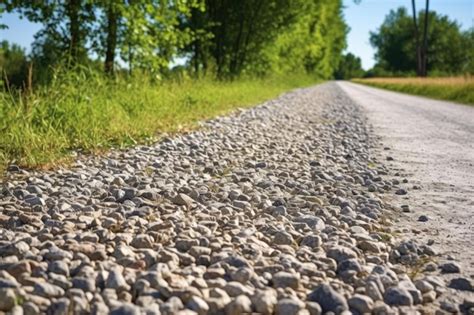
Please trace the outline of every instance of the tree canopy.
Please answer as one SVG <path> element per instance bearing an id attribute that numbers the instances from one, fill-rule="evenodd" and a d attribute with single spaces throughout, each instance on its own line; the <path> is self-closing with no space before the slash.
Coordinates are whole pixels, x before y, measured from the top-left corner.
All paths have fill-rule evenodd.
<path id="1" fill-rule="evenodd" d="M 25 50 L 19 46 L 15 44 L 11 44 L 6 41 L 2 41 L 0 44 L 0 70 L 5 77 L 5 81 L 0 80 L 4 85 L 9 85 L 18 87 L 22 87 L 25 82 L 27 74 L 27 59 L 25 54 Z"/>
<path id="2" fill-rule="evenodd" d="M 365 73 L 362 67 L 360 58 L 351 53 L 348 53 L 343 56 L 341 61 L 334 75 L 336 79 L 343 80 L 362 77 Z"/>
<path id="3" fill-rule="evenodd" d="M 428 22 L 427 47 L 428 51 L 427 68 L 428 72 L 443 74 L 453 74 L 467 72 L 472 72 L 472 52 L 473 48 L 472 31 L 462 32 L 458 23 L 449 19 L 447 16 L 430 11 L 428 15 Z M 414 72 L 417 68 L 416 39 L 414 35 L 415 31 L 413 21 L 405 8 L 400 8 L 396 10 L 391 10 L 378 30 L 370 34 L 370 41 L 372 45 L 377 51 L 375 56 L 377 63 L 375 68 L 383 71 L 395 73 L 395 72 L 402 73 Z M 423 22 L 425 13 L 421 10 L 418 15 L 418 20 Z"/>
<path id="4" fill-rule="evenodd" d="M 196 76 L 211 75 L 221 78 L 231 78 L 241 75 L 262 75 L 292 71 L 301 71 L 325 78 L 331 77 L 337 67 L 346 44 L 347 27 L 343 19 L 341 0 L 188 0 L 150 0 L 73 0 L 67 1 L 7 0 L 0 8 L 9 12 L 16 12 L 31 21 L 44 25 L 35 36 L 30 59 L 34 61 L 35 73 L 40 68 L 49 69 L 59 63 L 71 66 L 96 64 L 95 60 L 101 60 L 105 73 L 112 74 L 118 69 L 131 73 L 135 70 L 146 71 L 160 77 L 167 75 L 176 60 L 184 61 L 186 71 Z"/>

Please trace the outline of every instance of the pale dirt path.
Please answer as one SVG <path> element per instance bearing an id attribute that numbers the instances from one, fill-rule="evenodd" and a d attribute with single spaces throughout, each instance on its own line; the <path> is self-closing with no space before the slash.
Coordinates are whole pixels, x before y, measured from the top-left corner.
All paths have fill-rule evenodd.
<path id="1" fill-rule="evenodd" d="M 398 171 L 402 177 L 410 181 L 405 185 L 409 193 L 405 196 L 393 196 L 394 205 L 409 204 L 411 213 L 401 213 L 398 228 L 408 228 L 407 235 L 423 241 L 435 240 L 434 248 L 441 254 L 440 260 L 445 260 L 449 254 L 462 264 L 464 276 L 474 278 L 474 107 L 402 94 L 341 81 L 337 84 L 357 103 L 366 110 L 367 115 L 376 135 L 380 137 L 382 145 L 377 153 L 390 169 Z M 417 222 L 420 215 L 427 215 L 430 219 L 426 222 Z M 387 157 L 393 157 L 394 161 L 385 161 Z M 413 189 L 413 185 L 420 186 L 419 190 Z M 383 151 L 383 146 L 391 148 Z"/>

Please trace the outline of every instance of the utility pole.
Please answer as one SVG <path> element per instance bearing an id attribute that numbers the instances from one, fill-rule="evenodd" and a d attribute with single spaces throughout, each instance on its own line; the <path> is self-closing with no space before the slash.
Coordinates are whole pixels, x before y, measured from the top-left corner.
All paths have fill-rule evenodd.
<path id="1" fill-rule="evenodd" d="M 416 70 L 417 76 L 421 76 L 422 74 L 422 65 L 421 50 L 419 36 L 417 18 L 417 13 L 415 4 L 415 0 L 412 0 L 412 8 L 414 27 L 414 33 L 416 48 L 416 56 L 417 66 Z"/>
<path id="2" fill-rule="evenodd" d="M 427 75 L 427 69 L 428 49 L 428 34 L 427 34 L 429 19 L 429 0 L 426 0 L 425 14 L 424 19 L 423 43 L 422 64 L 422 76 L 426 77 Z"/>

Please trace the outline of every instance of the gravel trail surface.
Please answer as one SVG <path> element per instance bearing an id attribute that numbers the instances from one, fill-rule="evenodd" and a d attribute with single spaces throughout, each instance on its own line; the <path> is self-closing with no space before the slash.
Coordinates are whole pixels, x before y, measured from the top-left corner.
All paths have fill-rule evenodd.
<path id="1" fill-rule="evenodd" d="M 428 227 L 428 233 L 423 233 L 422 237 L 435 239 L 434 248 L 446 255 L 459 258 L 464 267 L 465 273 L 474 278 L 474 107 L 413 96 L 347 83 L 339 83 L 343 89 L 351 98 L 365 109 L 376 134 L 380 136 L 383 144 L 390 149 L 380 153 L 391 170 L 398 170 L 411 181 L 406 187 L 412 189 L 408 195 L 398 197 L 397 203 L 410 205 L 413 211 L 405 212 L 400 223 L 413 227 L 417 230 Z M 421 215 L 427 216 L 423 223 L 417 221 Z"/>
<path id="2" fill-rule="evenodd" d="M 166 139 L 152 146 L 142 146 L 124 151 L 113 151 L 103 158 L 80 158 L 73 167 L 52 172 L 33 172 L 12 166 L 0 194 L 0 311 L 16 314 L 237 314 L 248 313 L 298 315 L 335 314 L 397 314 L 474 312 L 474 301 L 468 293 L 451 298 L 450 290 L 465 292 L 473 291 L 471 279 L 458 277 L 453 289 L 441 273 L 460 274 L 462 267 L 455 261 L 439 262 L 430 242 L 399 237 L 390 219 L 396 206 L 388 196 L 407 192 L 402 178 L 379 162 L 378 139 L 373 136 L 364 112 L 336 82 L 294 91 L 257 107 L 204 123 L 199 131 Z"/>
<path id="3" fill-rule="evenodd" d="M 464 105 L 403 94 L 346 82 L 337 83 L 351 99 L 363 108 L 373 129 L 373 134 L 378 136 L 382 144 L 372 150 L 373 154 L 378 155 L 380 163 L 387 165 L 390 170 L 409 180 L 404 187 L 407 191 L 407 195 L 392 195 L 390 202 L 399 209 L 397 224 L 404 237 L 415 238 L 422 242 L 429 242 L 438 254 L 437 262 L 457 260 L 460 266 L 463 277 L 471 282 L 474 278 L 474 106 Z M 448 282 L 458 278 L 460 274 L 446 274 L 442 276 Z M 453 296 L 457 292 L 450 292 Z"/>

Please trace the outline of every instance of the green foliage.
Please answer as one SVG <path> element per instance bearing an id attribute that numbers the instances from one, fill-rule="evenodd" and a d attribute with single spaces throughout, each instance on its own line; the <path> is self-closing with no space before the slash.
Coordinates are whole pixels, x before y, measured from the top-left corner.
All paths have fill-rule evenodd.
<path id="1" fill-rule="evenodd" d="M 119 75 L 113 79 L 107 77 L 95 70 L 81 67 L 73 70 L 55 72 L 49 86 L 42 86 L 26 95 L 18 91 L 0 94 L 0 166 L 14 161 L 22 165 L 32 167 L 54 162 L 69 156 L 72 151 L 80 150 L 87 152 L 99 151 L 114 146 L 123 147 L 153 140 L 157 134 L 177 131 L 193 127 L 197 121 L 226 113 L 238 107 L 246 107 L 273 97 L 286 90 L 314 83 L 314 79 L 304 75 L 294 75 L 261 79 L 244 78 L 230 82 L 221 82 L 204 79 L 194 80 L 183 78 L 157 84 L 144 73 L 137 73 L 132 77 L 123 77 Z"/>
<path id="2" fill-rule="evenodd" d="M 25 82 L 27 75 L 28 62 L 25 54 L 25 50 L 15 44 L 10 44 L 6 41 L 2 41 L 0 44 L 0 74 L 1 72 L 0 80 L 3 84 L 3 88 L 7 89 L 13 87 L 23 87 L 26 82 Z"/>
<path id="3" fill-rule="evenodd" d="M 293 1 L 292 4 L 297 8 L 293 22 L 286 26 L 279 34 L 273 45 L 268 45 L 266 49 L 266 59 L 263 64 L 266 65 L 274 72 L 282 73 L 294 71 L 305 71 L 309 73 L 313 73 L 319 77 L 324 78 L 330 78 L 339 63 L 342 51 L 346 46 L 345 37 L 348 29 L 344 22 L 342 15 L 342 5 L 340 1 L 321 0 L 313 1 L 304 1 Z"/>
<path id="4" fill-rule="evenodd" d="M 192 10 L 191 18 L 183 25 L 191 27 L 194 33 L 199 34 L 187 48 L 190 50 L 192 59 L 191 63 L 197 73 L 201 69 L 206 72 L 211 67 L 218 77 L 234 77 L 245 72 L 251 62 L 258 59 L 261 55 L 263 48 L 270 43 L 281 29 L 291 21 L 294 11 L 290 0 L 263 0 L 259 1 L 245 0 L 238 1 L 228 0 L 205 0 L 205 11 Z M 206 37 L 201 35 L 210 34 Z"/>
<path id="5" fill-rule="evenodd" d="M 35 42 L 33 45 L 35 50 L 45 56 L 53 51 L 55 52 L 55 57 L 59 56 L 68 57 L 70 62 L 75 63 L 79 63 L 87 59 L 87 53 L 86 42 L 91 31 L 94 20 L 94 1 L 88 0 L 53 1 L 9 0 L 7 6 L 10 10 L 15 10 L 33 22 L 42 23 L 43 27 L 35 36 Z M 44 45 L 48 46 L 46 51 L 42 50 Z"/>
<path id="6" fill-rule="evenodd" d="M 462 43 L 463 47 L 462 46 L 462 51 L 465 52 L 464 60 L 465 60 L 462 66 L 462 72 L 467 73 L 474 74 L 474 27 L 473 27 L 468 30 L 464 32 L 463 33 L 462 35 L 464 39 Z"/>
<path id="7" fill-rule="evenodd" d="M 32 57 L 37 69 L 35 73 L 39 82 L 48 82 L 51 77 L 51 68 L 60 63 L 70 67 L 78 64 L 91 65 L 91 50 L 104 62 L 105 71 L 111 75 L 118 64 L 125 65 L 130 74 L 134 70 L 145 71 L 159 78 L 169 74 L 170 65 L 177 57 L 189 61 L 188 66 L 197 75 L 209 73 L 221 78 L 235 78 L 241 75 L 265 75 L 275 73 L 306 71 L 322 78 L 331 77 L 339 62 L 345 43 L 347 27 L 343 21 L 341 0 L 176 0 L 154 1 L 140 0 L 85 0 L 53 1 L 8 0 L 6 9 L 20 13 L 31 21 L 42 23 L 43 27 L 35 37 Z"/>
<path id="8" fill-rule="evenodd" d="M 471 33 L 467 32 L 465 33 L 461 32 L 460 27 L 455 21 L 451 21 L 447 16 L 440 15 L 435 12 L 429 12 L 428 43 L 428 59 L 427 68 L 429 72 L 443 73 L 448 74 L 454 74 L 472 70 L 472 60 L 468 56 L 472 56 L 473 40 Z M 416 70 L 416 46 L 413 21 L 405 8 L 398 8 L 400 9 L 390 11 L 385 20 L 377 32 L 372 32 L 370 40 L 372 45 L 377 49 L 376 58 L 378 68 L 388 72 L 411 72 Z M 420 12 L 418 16 L 419 21 L 424 21 L 424 12 Z"/>
<path id="9" fill-rule="evenodd" d="M 361 65 L 361 58 L 357 57 L 351 53 L 347 53 L 342 59 L 337 70 L 336 70 L 334 75 L 336 79 L 341 80 L 346 80 L 354 78 L 358 78 L 363 77 L 365 73 Z"/>
<path id="10" fill-rule="evenodd" d="M 203 7 L 199 0 L 185 1 L 187 0 L 169 1 L 150 1 L 142 0 L 133 2 L 120 8 L 122 26 L 119 41 L 119 48 L 122 59 L 128 63 L 129 69 L 136 68 L 162 74 L 168 71 L 170 63 L 180 50 L 192 40 L 193 34 L 189 27 L 181 27 L 181 21 L 189 17 L 193 9 L 200 11 Z"/>
<path id="11" fill-rule="evenodd" d="M 202 30 L 210 34 L 209 38 L 196 37 L 188 48 L 191 53 L 191 64 L 195 72 L 214 70 L 218 77 L 233 77 L 242 73 L 261 75 L 272 73 L 295 72 L 305 71 L 323 78 L 329 78 L 337 66 L 342 51 L 345 47 L 345 37 L 347 28 L 342 17 L 342 1 L 326 0 L 262 0 L 257 2 L 249 0 L 236 1 L 228 0 L 207 0 L 205 12 L 192 12 L 189 23 L 195 34 Z"/>
<path id="12" fill-rule="evenodd" d="M 1 18 L 3 13 L 6 11 L 5 4 L 0 4 L 0 20 Z M 6 25 L 2 23 L 0 23 L 0 30 L 8 28 L 7 25 Z"/>

